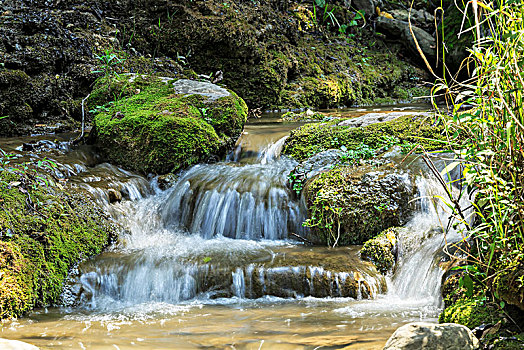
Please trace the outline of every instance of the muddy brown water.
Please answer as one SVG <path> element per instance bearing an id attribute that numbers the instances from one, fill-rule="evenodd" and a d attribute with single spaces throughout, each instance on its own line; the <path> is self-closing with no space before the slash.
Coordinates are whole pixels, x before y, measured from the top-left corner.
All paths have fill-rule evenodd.
<path id="1" fill-rule="evenodd" d="M 148 179 L 100 161 L 89 147 L 71 149 L 64 144 L 72 135 L 41 136 L 0 140 L 0 148 L 23 155 L 21 160 L 51 158 L 59 164 L 57 176 L 89 192 L 128 230 L 109 251 L 79 265 L 71 274 L 64 296 L 64 305 L 35 310 L 24 318 L 3 323 L 0 337 L 25 341 L 45 349 L 380 349 L 396 328 L 411 321 L 435 321 L 439 311 L 438 282 L 440 271 L 434 265 L 432 255 L 442 243 L 440 237 L 432 237 L 425 249 L 413 248 L 413 256 L 400 263 L 397 273 L 385 279 L 375 273 L 371 266 L 358 260 L 358 247 L 340 248 L 308 247 L 286 238 L 289 228 L 302 221 L 300 204 L 287 191 L 285 184 L 287 172 L 297 164 L 279 156 L 279 141 L 301 123 L 282 123 L 277 115 L 267 115 L 248 122 L 235 152 L 225 162 L 195 167 L 183 173 L 173 187 L 164 191 L 159 189 L 155 179 Z M 417 231 L 436 218 L 429 211 L 411 224 Z M 109 204 L 107 192 L 110 187 L 125 194 L 122 203 Z M 393 106 L 379 110 L 423 110 L 428 106 Z M 377 108 L 344 110 L 344 116 L 357 116 Z M 43 141 L 39 148 L 22 151 L 22 144 Z M 343 292 L 346 281 L 353 283 L 351 292 Z M 194 207 L 190 211 L 183 212 L 188 202 Z M 222 281 L 212 274 L 220 269 Z M 244 219 L 232 224 L 231 217 Z"/>

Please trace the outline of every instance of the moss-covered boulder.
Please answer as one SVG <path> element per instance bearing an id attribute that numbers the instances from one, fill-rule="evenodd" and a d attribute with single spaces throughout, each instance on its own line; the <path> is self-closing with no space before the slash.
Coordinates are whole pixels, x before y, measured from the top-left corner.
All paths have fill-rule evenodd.
<path id="1" fill-rule="evenodd" d="M 388 272 L 393 270 L 396 262 L 396 257 L 398 250 L 398 237 L 401 231 L 406 229 L 399 227 L 393 227 L 384 231 L 374 238 L 365 242 L 360 251 L 360 255 L 362 259 L 367 260 L 373 263 L 381 273 L 385 274 Z"/>
<path id="2" fill-rule="evenodd" d="M 57 303 L 62 290 L 62 284 L 72 266 L 81 260 L 97 254 L 108 244 L 113 230 L 105 215 L 83 196 L 67 194 L 55 188 L 49 188 L 42 184 L 37 183 L 36 172 L 21 170 L 0 171 L 0 319 L 20 316 L 34 307 Z"/>
<path id="3" fill-rule="evenodd" d="M 94 127 L 91 137 L 102 154 L 110 161 L 132 170 L 148 173 L 163 174 L 180 169 L 215 156 L 220 156 L 234 143 L 241 132 L 247 117 L 247 107 L 244 101 L 234 93 L 211 83 L 151 76 L 124 75 L 118 78 L 120 89 L 115 90 L 114 84 L 106 85 L 102 83 L 95 88 L 91 105 L 103 102 L 104 88 L 122 92 L 126 96 L 100 108 L 94 119 Z"/>
<path id="4" fill-rule="evenodd" d="M 335 120 L 324 123 L 307 124 L 292 131 L 283 148 L 283 153 L 301 161 L 327 149 L 344 147 L 350 150 L 355 149 L 360 145 L 365 144 L 371 148 L 376 149 L 397 144 L 410 149 L 419 144 L 429 151 L 442 148 L 443 144 L 440 140 L 444 139 L 444 126 L 437 122 L 435 118 L 423 113 L 414 113 L 410 115 L 403 115 L 395 119 L 383 122 L 379 121 L 369 125 L 355 127 L 353 123 L 345 123 L 339 120 Z"/>
<path id="5" fill-rule="evenodd" d="M 332 245 L 336 243 L 340 245 L 361 244 L 374 237 L 382 231 L 390 227 L 403 225 L 409 218 L 414 208 L 410 200 L 416 196 L 416 189 L 408 174 L 393 170 L 388 164 L 374 169 L 370 166 L 353 167 L 347 166 L 333 169 L 316 176 L 305 185 L 304 193 L 309 219 L 305 222 L 311 228 L 310 239 L 316 243 Z"/>
<path id="6" fill-rule="evenodd" d="M 306 109 L 308 110 L 301 112 L 297 112 L 291 111 L 284 113 L 281 117 L 283 121 L 290 122 L 307 121 L 305 122 L 317 121 L 321 121 L 327 118 L 329 118 L 327 115 L 320 112 L 315 112 L 310 109 Z"/>
<path id="7" fill-rule="evenodd" d="M 501 319 L 500 311 L 498 309 L 494 304 L 488 304 L 484 299 L 486 298 L 475 297 L 469 298 L 459 299 L 451 305 L 445 308 L 439 317 L 439 323 L 456 323 L 461 324 L 470 328 L 474 328 L 483 324 L 492 324 Z"/>
<path id="8" fill-rule="evenodd" d="M 496 275 L 493 282 L 493 287 L 500 297 L 504 301 L 519 308 L 520 310 L 524 311 L 524 257 L 519 254 L 519 258 L 506 265 L 501 263 L 498 267 L 499 274 L 498 272 Z"/>

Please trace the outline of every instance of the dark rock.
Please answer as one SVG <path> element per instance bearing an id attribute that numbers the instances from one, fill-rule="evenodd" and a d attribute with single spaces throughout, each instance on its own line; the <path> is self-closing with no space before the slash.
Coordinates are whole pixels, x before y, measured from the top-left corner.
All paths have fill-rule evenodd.
<path id="1" fill-rule="evenodd" d="M 399 40 L 415 57 L 421 57 L 417 47 L 410 30 L 410 26 L 408 22 L 395 19 L 392 19 L 381 16 L 376 19 L 377 29 L 384 33 L 388 37 L 395 40 Z M 412 25 L 411 28 L 416 38 L 421 50 L 428 60 L 432 65 L 436 58 L 436 41 L 433 36 L 422 29 Z"/>
<path id="2" fill-rule="evenodd" d="M 375 12 L 376 7 L 379 5 L 379 1 L 375 0 L 352 0 L 351 2 L 351 6 L 356 9 L 359 10 L 363 11 L 366 16 L 371 16 L 376 13 Z"/>
<path id="3" fill-rule="evenodd" d="M 434 16 L 428 12 L 422 9 L 419 10 L 415 9 L 411 9 L 411 11 L 408 9 L 400 9 L 396 10 L 387 11 L 393 16 L 394 19 L 402 21 L 408 22 L 408 18 L 411 17 L 411 22 L 415 25 L 421 25 L 425 27 L 430 26 L 434 26 Z"/>
<path id="4" fill-rule="evenodd" d="M 111 203 L 120 202 L 122 199 L 122 194 L 121 192 L 114 189 L 109 189 L 107 192 L 109 198 L 109 202 Z"/>

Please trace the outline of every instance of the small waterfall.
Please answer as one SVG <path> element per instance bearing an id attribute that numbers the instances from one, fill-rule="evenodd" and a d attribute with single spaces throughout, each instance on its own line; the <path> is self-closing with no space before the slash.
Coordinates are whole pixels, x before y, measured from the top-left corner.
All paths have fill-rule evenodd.
<path id="1" fill-rule="evenodd" d="M 307 297 L 350 297 L 356 300 L 377 299 L 379 305 L 387 289 L 385 279 L 363 265 L 336 267 L 314 262 L 317 257 L 293 261 L 282 260 L 278 241 L 286 240 L 289 232 L 304 234 L 305 209 L 293 198 L 287 184 L 287 174 L 297 163 L 280 155 L 286 136 L 263 148 L 255 163 L 226 162 L 211 164 L 199 164 L 181 173 L 172 187 L 163 191 L 143 178 L 107 164 L 102 164 L 74 176 L 77 185 L 86 189 L 105 205 L 128 233 L 120 238 L 114 253 L 109 252 L 95 262 L 83 264 L 74 289 L 78 291 L 76 301 L 84 302 L 94 308 L 110 308 L 117 304 L 131 305 L 135 303 L 158 302 L 177 303 L 196 298 L 210 298 L 235 297 L 242 299 L 259 298 L 268 295 L 288 298 Z M 444 235 L 433 228 L 447 221 L 447 213 L 431 197 L 442 192 L 435 181 L 418 175 L 416 183 L 421 199 L 417 201 L 418 212 L 406 226 L 409 233 L 399 238 L 400 250 L 396 271 L 389 281 L 389 290 L 385 300 L 423 300 L 426 305 L 438 305 L 441 272 L 437 263 L 437 255 L 444 243 Z M 112 204 L 108 189 L 116 191 L 126 200 Z M 447 238 L 457 240 L 456 232 L 448 232 Z M 333 256 L 332 250 L 325 255 Z M 411 181 L 406 172 L 406 181 Z M 298 255 L 308 256 L 306 252 Z"/>
<path id="2" fill-rule="evenodd" d="M 199 234 L 206 238 L 221 236 L 239 239 L 264 239 L 275 240 L 286 239 L 288 232 L 303 233 L 302 223 L 306 217 L 304 211 L 297 202 L 292 200 L 292 195 L 287 186 L 287 174 L 297 163 L 288 159 L 280 159 L 267 164 L 251 164 L 239 166 L 234 163 L 225 163 L 195 166 L 183 174 L 171 191 L 163 206 L 161 214 L 166 226 L 186 230 L 194 234 Z"/>
<path id="3" fill-rule="evenodd" d="M 442 257 L 442 249 L 447 243 L 459 241 L 462 237 L 458 231 L 451 227 L 445 232 L 451 214 L 450 210 L 438 197 L 447 198 L 445 191 L 437 180 L 432 175 L 424 176 L 417 176 L 416 184 L 419 192 L 418 212 L 405 226 L 406 232 L 398 238 L 399 244 L 399 252 L 396 270 L 390 281 L 389 294 L 402 299 L 413 299 L 424 300 L 429 304 L 437 306 L 441 303 L 440 292 L 441 279 L 444 272 L 438 265 Z M 461 208 L 466 208 L 470 203 L 468 199 L 463 197 L 460 202 Z M 460 177 L 460 172 L 455 171 L 447 181 L 454 180 Z M 454 195 L 458 194 L 458 188 L 452 188 Z M 439 166 L 444 167 L 446 163 L 442 162 Z M 471 215 L 471 210 L 465 214 Z"/>
<path id="4" fill-rule="evenodd" d="M 241 268 L 237 268 L 235 272 L 232 273 L 233 285 L 232 284 L 233 290 L 233 295 L 239 298 L 244 298 L 245 296 L 245 281 L 244 272 Z"/>
<path id="5" fill-rule="evenodd" d="M 284 136 L 276 142 L 268 145 L 268 146 L 264 148 L 259 157 L 259 160 L 261 164 L 267 164 L 275 160 L 279 157 L 285 142 L 289 136 Z"/>

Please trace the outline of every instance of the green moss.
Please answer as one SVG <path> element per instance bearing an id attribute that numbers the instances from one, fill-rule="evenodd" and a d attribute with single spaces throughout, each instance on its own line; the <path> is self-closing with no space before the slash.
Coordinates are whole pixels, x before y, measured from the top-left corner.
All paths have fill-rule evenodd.
<path id="1" fill-rule="evenodd" d="M 36 306 L 44 306 L 58 302 L 62 289 L 62 284 L 70 268 L 80 260 L 98 254 L 109 242 L 111 230 L 103 214 L 79 196 L 58 193 L 49 188 L 29 186 L 23 191 L 18 187 L 9 185 L 13 180 L 18 180 L 19 176 L 12 173 L 0 172 L 0 203 L 2 207 L 0 211 L 0 318 L 16 317 Z"/>
<path id="2" fill-rule="evenodd" d="M 468 31 L 463 33 L 460 31 L 465 31 L 471 28 L 475 25 L 474 17 L 472 11 L 464 11 L 467 1 L 459 0 L 460 1 L 444 0 L 443 4 L 445 11 L 443 18 L 443 22 L 439 25 L 437 33 L 440 34 L 444 33 L 444 41 L 449 51 L 459 53 L 460 60 L 461 59 L 465 58 L 467 54 L 466 49 L 471 48 L 474 41 L 474 31 Z M 456 64 L 460 62 L 452 62 Z"/>
<path id="3" fill-rule="evenodd" d="M 522 252 L 515 261 L 505 262 L 507 263 L 499 262 L 497 269 L 498 272 L 493 281 L 493 286 L 499 297 L 507 303 L 515 306 L 524 311 L 524 258 Z"/>
<path id="4" fill-rule="evenodd" d="M 93 103 L 106 93 L 98 92 L 108 85 L 110 90 L 120 92 L 124 97 L 112 102 L 106 109 L 100 109 L 94 120 L 93 136 L 99 149 L 109 160 L 130 169 L 147 173 L 151 172 L 161 174 L 180 169 L 204 160 L 209 156 L 223 153 L 228 145 L 232 144 L 241 131 L 247 117 L 247 105 L 235 94 L 212 101 L 201 95 L 186 95 L 176 94 L 170 82 L 166 83 L 153 76 L 138 77 L 130 82 L 129 78 L 119 79 L 109 85 L 100 84 L 93 93 Z"/>
<path id="5" fill-rule="evenodd" d="M 507 335 L 501 337 L 499 334 L 491 334 L 482 339 L 482 343 L 484 344 L 484 348 L 495 350 L 520 350 L 524 348 L 524 332 L 519 334 L 509 336 Z"/>
<path id="6" fill-rule="evenodd" d="M 364 166 L 356 168 L 349 166 L 345 166 L 327 171 L 316 176 L 306 184 L 304 192 L 309 219 L 305 222 L 311 229 L 311 241 L 332 246 L 335 241 L 339 245 L 362 244 L 387 228 L 404 224 L 413 209 L 410 204 L 410 200 L 414 194 L 413 189 L 408 187 L 401 178 L 389 172 L 387 166 L 374 169 Z"/>
<path id="7" fill-rule="evenodd" d="M 478 297 L 479 298 L 465 299 L 459 299 L 453 304 L 449 306 L 439 315 L 439 323 L 456 323 L 461 324 L 470 328 L 474 328 L 483 324 L 493 324 L 502 318 L 497 309 L 491 305 L 486 305 L 486 302 L 482 298 Z"/>
<path id="8" fill-rule="evenodd" d="M 415 116 L 404 116 L 390 122 L 378 123 L 363 127 L 338 126 L 341 120 L 336 120 L 326 123 L 307 124 L 292 131 L 283 148 L 283 153 L 301 161 L 315 154 L 328 149 L 344 146 L 348 149 L 353 149 L 362 143 L 376 149 L 392 144 L 390 139 L 394 138 L 398 144 L 419 144 L 429 151 L 443 148 L 443 143 L 438 141 L 444 140 L 444 127 L 427 117 L 419 117 Z"/>
<path id="9" fill-rule="evenodd" d="M 397 238 L 399 231 L 403 229 L 398 227 L 396 228 L 390 228 L 384 231 L 374 238 L 365 242 L 360 251 L 361 258 L 372 262 L 380 272 L 384 274 L 393 269 L 396 259 L 395 260 L 394 250 L 397 244 Z"/>
<path id="10" fill-rule="evenodd" d="M 303 112 L 295 112 L 291 111 L 284 114 L 281 117 L 283 121 L 290 121 L 294 122 L 299 121 L 319 121 L 323 120 L 327 117 L 325 114 L 318 112 L 314 112 L 308 109 L 307 111 Z"/>
<path id="11" fill-rule="evenodd" d="M 397 56 L 398 49 L 390 44 L 386 44 L 371 32 L 360 28 L 350 28 L 351 37 L 339 35 L 337 28 L 313 20 L 312 6 L 289 1 L 277 6 L 287 8 L 283 11 L 275 10 L 275 4 L 232 1 L 225 8 L 220 1 L 206 1 L 202 3 L 187 3 L 177 8 L 177 16 L 170 18 L 157 18 L 162 11 L 142 15 L 131 37 L 127 38 L 140 52 L 154 52 L 174 57 L 185 55 L 192 68 L 206 74 L 220 70 L 224 73 L 224 83 L 239 94 L 250 106 L 268 108 L 331 107 L 373 103 L 375 99 L 390 97 L 395 101 L 394 88 L 402 81 L 414 86 L 416 82 L 410 78 L 423 75 L 409 64 L 400 60 Z M 353 10 L 342 6 L 333 6 L 338 18 L 348 20 L 354 16 Z M 150 23 L 162 21 L 162 30 Z"/>

